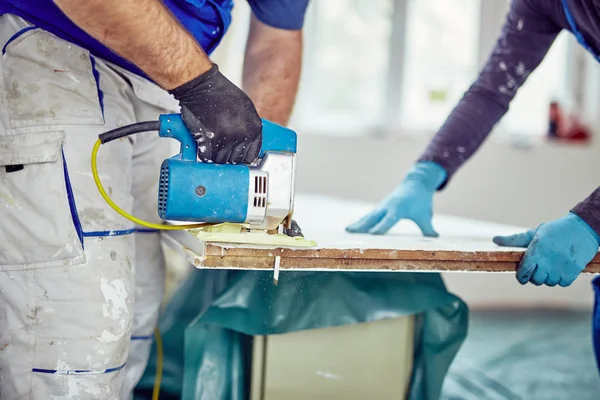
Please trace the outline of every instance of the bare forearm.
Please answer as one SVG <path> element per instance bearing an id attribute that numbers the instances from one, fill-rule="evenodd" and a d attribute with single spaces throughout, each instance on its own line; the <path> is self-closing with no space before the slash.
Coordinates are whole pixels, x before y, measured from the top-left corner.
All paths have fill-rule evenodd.
<path id="1" fill-rule="evenodd" d="M 283 125 L 287 125 L 293 108 L 298 88 L 301 68 L 302 54 L 302 32 L 277 29 L 267 26 L 252 16 L 243 69 L 243 88 L 253 101 L 261 117 Z"/>
<path id="2" fill-rule="evenodd" d="M 192 36 L 182 27 L 160 0 L 54 0 L 58 7 L 78 26 L 106 46 L 138 67 L 163 88 L 172 89 L 200 75 L 211 67 L 211 62 Z"/>

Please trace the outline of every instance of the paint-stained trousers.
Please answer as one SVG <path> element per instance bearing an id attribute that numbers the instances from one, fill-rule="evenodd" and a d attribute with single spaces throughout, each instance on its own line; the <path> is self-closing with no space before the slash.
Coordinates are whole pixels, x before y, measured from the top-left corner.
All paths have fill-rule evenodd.
<path id="1" fill-rule="evenodd" d="M 160 113 L 179 111 L 172 97 L 150 82 L 93 57 L 87 51 L 58 38 L 10 14 L 0 17 L 0 192 L 0 396 L 1 400 L 26 399 L 127 399 L 145 369 L 164 285 L 164 261 L 158 232 L 139 229 L 111 209 L 100 196 L 92 178 L 90 159 L 91 150 L 100 133 L 130 123 L 156 119 Z M 98 163 L 101 179 L 108 193 L 118 205 L 137 216 L 157 222 L 157 182 L 161 160 L 173 155 L 174 144 L 152 132 L 107 143 L 100 148 Z"/>

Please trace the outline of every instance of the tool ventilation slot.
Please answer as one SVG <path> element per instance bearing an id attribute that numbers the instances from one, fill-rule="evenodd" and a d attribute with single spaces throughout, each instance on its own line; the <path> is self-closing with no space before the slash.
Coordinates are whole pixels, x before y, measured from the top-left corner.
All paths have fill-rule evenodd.
<path id="1" fill-rule="evenodd" d="M 169 182 L 169 167 L 165 165 L 161 167 L 159 186 L 158 203 L 158 213 L 161 218 L 165 216 L 166 212 L 166 207 L 168 190 Z"/>
<path id="2" fill-rule="evenodd" d="M 254 186 L 254 207 L 265 208 L 267 203 L 267 177 L 263 176 L 255 176 L 254 181 L 255 185 Z"/>

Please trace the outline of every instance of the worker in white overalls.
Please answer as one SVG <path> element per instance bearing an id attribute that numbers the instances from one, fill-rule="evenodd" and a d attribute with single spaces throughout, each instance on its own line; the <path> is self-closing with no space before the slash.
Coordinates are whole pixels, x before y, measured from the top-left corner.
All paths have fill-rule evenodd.
<path id="1" fill-rule="evenodd" d="M 261 117 L 285 125 L 290 115 L 298 85 L 302 43 L 301 31 L 308 0 L 248 0 L 252 13 L 243 74 L 245 93 L 225 78 L 207 57 L 218 45 L 231 22 L 232 0 L 82 0 L 0 0 L 0 76 L 2 88 L 0 92 L 0 399 L 127 399 L 145 368 L 163 292 L 165 268 L 158 231 L 140 229 L 113 211 L 102 199 L 92 179 L 90 153 L 100 133 L 136 122 L 157 120 L 159 114 L 184 111 L 184 122 L 192 128 L 191 120 L 199 119 L 208 129 L 203 137 L 208 149 L 201 156 L 202 161 L 248 163 L 257 157 L 262 139 Z M 100 176 L 109 195 L 128 212 L 150 221 L 159 222 L 157 211 L 157 181 L 161 162 L 172 155 L 169 145 L 154 132 L 121 139 L 103 148 L 98 159 Z"/>

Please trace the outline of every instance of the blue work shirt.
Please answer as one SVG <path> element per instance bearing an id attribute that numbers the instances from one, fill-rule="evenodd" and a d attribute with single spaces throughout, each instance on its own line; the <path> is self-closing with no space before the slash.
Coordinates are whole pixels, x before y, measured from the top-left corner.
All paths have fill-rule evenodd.
<path id="1" fill-rule="evenodd" d="M 142 76 L 147 77 L 140 69 L 105 46 L 78 27 L 56 6 L 52 0 L 0 0 L 0 14 L 14 14 L 26 20 L 30 23 L 74 44 L 86 49 L 93 55 L 113 63 Z M 233 6 L 233 0 L 163 0 L 164 4 L 171 12 L 192 35 L 207 54 L 211 54 L 218 45 L 231 23 L 231 13 Z M 256 18 L 267 25 L 277 28 L 291 30 L 302 29 L 305 13 L 309 0 L 247 0 Z"/>

